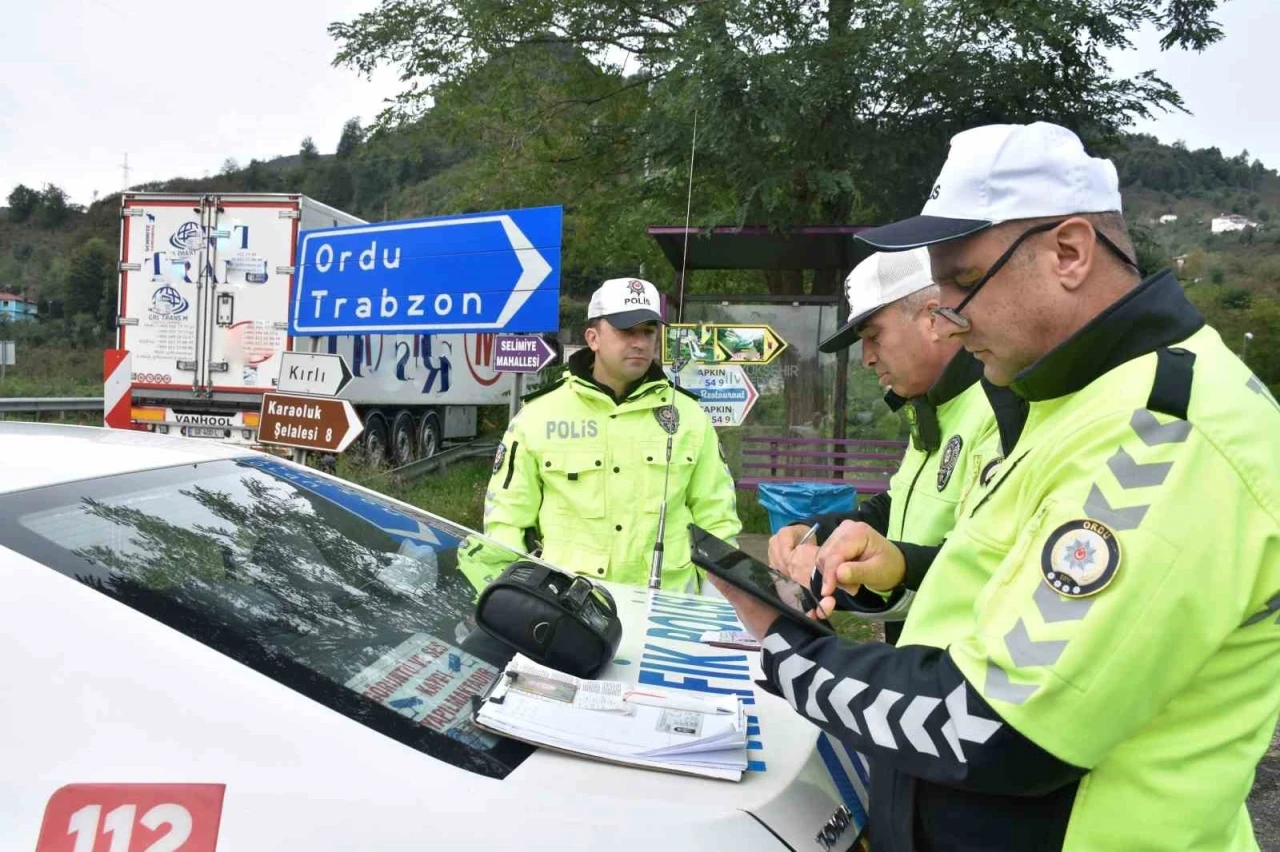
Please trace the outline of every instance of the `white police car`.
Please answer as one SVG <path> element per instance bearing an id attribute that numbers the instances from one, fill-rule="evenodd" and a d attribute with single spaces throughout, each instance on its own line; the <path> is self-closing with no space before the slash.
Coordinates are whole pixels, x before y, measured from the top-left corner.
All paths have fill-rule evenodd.
<path id="1" fill-rule="evenodd" d="M 98 850 L 379 850 L 505 848 L 719 849 L 752 850 L 849 848 L 854 832 L 827 828 L 865 781 L 861 768 L 782 702 L 754 688 L 757 655 L 701 645 L 698 633 L 737 626 L 723 601 L 664 594 L 650 611 L 643 590 L 613 588 L 625 626 L 622 647 L 604 677 L 752 697 L 752 768 L 739 784 L 626 768 L 557 754 L 488 735 L 470 724 L 471 700 L 505 663 L 471 648 L 473 591 L 456 566 L 479 546 L 492 556 L 496 544 L 428 513 L 265 454 L 133 432 L 0 422 L 0 850 Z"/>

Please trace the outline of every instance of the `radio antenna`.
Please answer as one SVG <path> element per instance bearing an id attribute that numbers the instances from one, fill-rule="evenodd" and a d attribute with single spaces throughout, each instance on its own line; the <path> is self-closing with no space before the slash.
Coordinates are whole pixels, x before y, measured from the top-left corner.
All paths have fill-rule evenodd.
<path id="1" fill-rule="evenodd" d="M 679 284 L 677 319 L 678 324 L 683 322 L 683 314 L 685 285 L 685 278 L 687 263 L 687 251 L 691 218 L 691 203 L 694 167 L 696 151 L 698 112 L 695 107 L 694 115 L 687 194 L 686 216 Z"/>

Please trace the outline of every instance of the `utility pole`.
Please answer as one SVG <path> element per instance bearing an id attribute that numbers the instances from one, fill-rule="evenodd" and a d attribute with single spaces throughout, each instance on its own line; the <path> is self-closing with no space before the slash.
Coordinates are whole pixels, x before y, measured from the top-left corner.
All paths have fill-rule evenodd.
<path id="1" fill-rule="evenodd" d="M 122 188 L 122 192 L 127 192 L 129 188 L 129 177 L 131 170 L 128 163 L 128 155 L 126 151 L 121 167 L 122 169 L 122 177 L 123 183 Z"/>

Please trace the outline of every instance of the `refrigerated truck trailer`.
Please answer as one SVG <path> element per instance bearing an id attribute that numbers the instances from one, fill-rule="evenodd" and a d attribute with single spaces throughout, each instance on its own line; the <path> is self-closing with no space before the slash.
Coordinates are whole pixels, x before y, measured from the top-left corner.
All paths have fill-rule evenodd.
<path id="1" fill-rule="evenodd" d="M 192 438 L 255 444 L 262 395 L 277 385 L 282 351 L 341 353 L 354 376 L 339 395 L 353 403 L 365 427 L 359 442 L 366 452 L 398 464 L 433 455 L 445 441 L 473 437 L 478 429 L 478 407 L 509 405 L 513 376 L 493 371 L 493 334 L 424 334 L 291 337 L 288 322 L 300 230 L 365 223 L 357 217 L 297 193 L 172 194 L 127 192 L 122 197 L 117 348 L 128 352 L 132 427 Z"/>

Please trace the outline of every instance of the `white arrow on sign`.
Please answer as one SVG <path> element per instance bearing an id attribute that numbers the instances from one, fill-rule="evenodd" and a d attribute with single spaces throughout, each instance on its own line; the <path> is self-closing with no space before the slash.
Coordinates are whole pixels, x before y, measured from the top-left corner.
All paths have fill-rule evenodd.
<path id="1" fill-rule="evenodd" d="M 301 394 L 332 397 L 338 395 L 351 379 L 352 375 L 342 356 L 335 354 L 297 352 L 287 351 L 282 353 L 281 367 L 277 387 L 278 393 Z"/>
<path id="2" fill-rule="evenodd" d="M 690 365 L 679 374 L 679 385 L 698 395 L 699 405 L 717 427 L 741 426 L 759 395 L 743 367 L 738 364 L 714 365 L 699 365 Z"/>
<path id="3" fill-rule="evenodd" d="M 500 224 L 521 269 L 521 273 L 498 318 L 492 322 L 461 322 L 432 324 L 432 329 L 438 331 L 453 329 L 475 330 L 489 328 L 502 330 L 554 270 L 551 265 L 508 213 L 495 215 L 371 225 L 363 227 L 346 227 L 308 232 L 304 237 L 302 255 L 307 256 L 306 243 L 313 239 L 320 240 L 332 234 L 340 234 L 347 237 L 369 234 L 383 234 L 428 229 L 495 223 Z M 402 330 L 399 325 L 367 325 L 354 329 L 341 326 L 307 326 L 308 333 L 372 333 L 383 331 Z M 298 286 L 294 296 L 294 324 L 298 324 L 304 298 L 309 294 L 304 286 Z"/>

